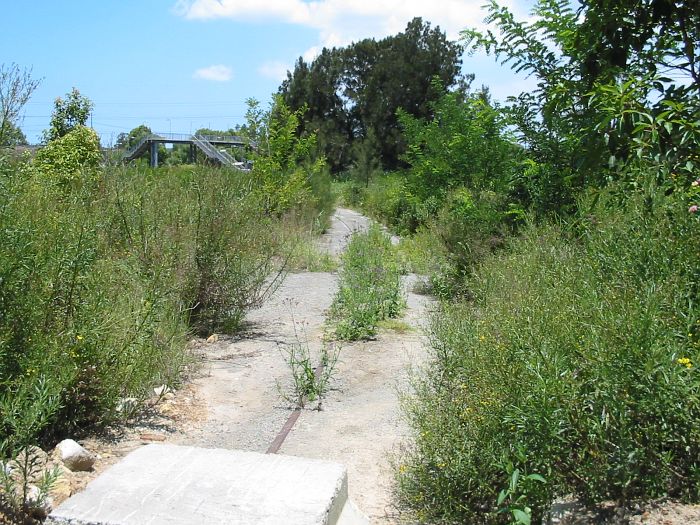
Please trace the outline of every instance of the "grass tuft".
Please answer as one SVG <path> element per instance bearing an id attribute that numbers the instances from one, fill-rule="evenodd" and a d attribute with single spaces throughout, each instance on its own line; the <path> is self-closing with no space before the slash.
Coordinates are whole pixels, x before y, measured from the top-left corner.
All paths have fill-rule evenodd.
<path id="1" fill-rule="evenodd" d="M 331 308 L 330 317 L 335 324 L 335 336 L 341 340 L 352 340 L 367 339 L 374 336 L 379 322 L 386 319 L 396 318 L 404 308 L 405 304 L 401 288 L 401 270 L 389 238 L 378 226 L 373 225 L 368 232 L 354 234 L 341 260 L 342 266 L 339 273 L 339 288 Z"/>

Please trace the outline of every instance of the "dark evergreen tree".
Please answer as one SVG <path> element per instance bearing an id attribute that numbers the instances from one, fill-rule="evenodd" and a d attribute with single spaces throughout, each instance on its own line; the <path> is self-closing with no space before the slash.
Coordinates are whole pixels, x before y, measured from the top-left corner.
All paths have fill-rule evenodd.
<path id="1" fill-rule="evenodd" d="M 443 31 L 416 17 L 408 25 L 404 32 L 378 41 L 366 39 L 340 49 L 325 49 L 310 65 L 300 58 L 280 89 L 286 103 L 295 110 L 307 105 L 303 126 L 303 133 L 317 132 L 319 151 L 327 157 L 329 164 L 334 172 L 347 170 L 353 160 L 352 152 L 356 141 L 371 143 L 375 149 L 373 153 L 385 168 L 392 169 L 397 167 L 405 147 L 397 117 L 398 108 L 417 118 L 429 118 L 431 104 L 442 96 L 446 90 L 459 82 L 462 47 L 447 40 Z M 434 85 L 444 86 L 441 91 L 436 91 Z M 365 140 L 370 134 L 374 137 L 370 142 Z M 440 80 L 439 85 L 431 82 L 436 78 Z"/>

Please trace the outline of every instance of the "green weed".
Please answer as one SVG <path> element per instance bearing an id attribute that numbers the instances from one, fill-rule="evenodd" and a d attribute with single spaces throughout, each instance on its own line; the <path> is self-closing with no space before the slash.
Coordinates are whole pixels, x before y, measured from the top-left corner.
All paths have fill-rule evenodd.
<path id="1" fill-rule="evenodd" d="M 386 319 L 378 322 L 377 326 L 382 329 L 395 332 L 401 334 L 405 334 L 413 331 L 415 329 L 410 325 L 403 321 L 395 319 Z"/>
<path id="2" fill-rule="evenodd" d="M 156 384 L 176 385 L 189 357 L 184 348 L 191 331 L 235 331 L 246 309 L 261 303 L 284 275 L 278 261 L 286 259 L 280 219 L 266 215 L 258 197 L 250 190 L 251 181 L 239 173 L 203 168 L 145 170 L 116 167 L 91 171 L 85 181 L 76 174 L 70 184 L 59 184 L 27 162 L 0 162 L 0 299 L 0 451 L 5 458 L 38 441 L 50 443 L 68 433 L 80 433 L 123 416 L 118 410 L 120 398 L 145 398 Z"/>
<path id="3" fill-rule="evenodd" d="M 330 317 L 335 324 L 335 336 L 342 340 L 352 340 L 365 339 L 375 335 L 377 326 L 381 320 L 398 317 L 405 304 L 401 288 L 401 273 L 390 240 L 375 224 L 366 233 L 355 233 L 342 257 L 342 265 L 339 275 L 339 288 L 331 308 Z"/>
<path id="4" fill-rule="evenodd" d="M 291 215 L 284 218 L 282 225 L 283 230 L 284 252 L 289 257 L 285 262 L 286 267 L 289 271 L 326 272 L 332 272 L 338 269 L 338 260 L 319 247 L 318 234 L 321 229 L 320 221 L 315 218 L 309 226 L 307 219 L 295 215 Z"/>
<path id="5" fill-rule="evenodd" d="M 434 361 L 423 377 L 416 379 L 413 396 L 405 405 L 414 429 L 413 447 L 405 454 L 398 475 L 402 501 L 427 522 L 503 523 L 514 517 L 514 509 L 529 513 L 533 523 L 540 523 L 554 497 L 573 493 L 589 505 L 611 499 L 621 503 L 669 495 L 697 502 L 700 477 L 700 378 L 695 367 L 699 357 L 697 226 L 683 198 L 652 191 L 627 197 L 626 205 L 601 195 L 595 205 L 582 204 L 582 216 L 565 230 L 559 225 L 530 226 L 521 239 L 513 241 L 505 254 L 490 256 L 466 282 L 474 301 L 447 304 L 431 320 L 430 337 Z M 539 477 L 502 493 L 504 469 L 510 477 L 516 472 L 535 474 Z"/>
<path id="6" fill-rule="evenodd" d="M 300 335 L 296 321 L 294 324 L 296 341 L 284 347 L 283 354 L 292 376 L 291 387 L 291 394 L 287 393 L 283 385 L 277 380 L 278 391 L 283 399 L 299 408 L 303 408 L 307 402 L 317 402 L 317 407 L 320 411 L 322 400 L 328 389 L 336 366 L 340 351 L 340 346 L 332 343 L 323 343 L 316 362 L 309 347 L 307 335 L 302 326 Z"/>
<path id="7" fill-rule="evenodd" d="M 49 492 L 60 476 L 60 472 L 57 466 L 49 468 L 47 462 L 47 454 L 37 447 L 29 446 L 12 457 L 10 461 L 0 462 L 0 512 L 9 512 L 17 517 L 24 516 L 39 519 L 45 518 L 45 504 L 49 496 Z"/>

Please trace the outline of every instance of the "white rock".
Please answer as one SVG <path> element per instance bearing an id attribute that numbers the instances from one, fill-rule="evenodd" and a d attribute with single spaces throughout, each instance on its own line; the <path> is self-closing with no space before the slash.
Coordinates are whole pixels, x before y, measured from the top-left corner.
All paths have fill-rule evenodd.
<path id="1" fill-rule="evenodd" d="M 123 398 L 119 400 L 116 407 L 116 411 L 120 413 L 123 412 L 129 414 L 133 412 L 138 404 L 138 399 L 131 397 Z"/>
<path id="2" fill-rule="evenodd" d="M 43 467 L 48 463 L 49 457 L 45 451 L 39 447 L 35 446 L 30 446 L 20 452 L 15 460 L 16 465 L 24 465 L 26 460 L 34 469 Z"/>
<path id="3" fill-rule="evenodd" d="M 53 502 L 51 497 L 45 494 L 42 494 L 36 486 L 30 484 L 25 502 L 26 506 L 33 518 L 44 520 L 53 509 Z"/>
<path id="4" fill-rule="evenodd" d="M 169 387 L 164 384 L 159 387 L 157 387 L 153 389 L 156 396 L 161 397 L 170 391 Z"/>
<path id="5" fill-rule="evenodd" d="M 60 442 L 56 448 L 60 455 L 59 456 L 65 466 L 72 471 L 87 471 L 91 469 L 95 461 L 95 457 L 75 441 L 70 439 L 67 439 Z"/>

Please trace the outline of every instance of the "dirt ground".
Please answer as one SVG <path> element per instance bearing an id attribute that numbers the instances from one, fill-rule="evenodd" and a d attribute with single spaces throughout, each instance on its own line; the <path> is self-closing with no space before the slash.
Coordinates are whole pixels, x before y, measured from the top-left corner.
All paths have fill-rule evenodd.
<path id="1" fill-rule="evenodd" d="M 132 450 L 147 443 L 165 441 L 175 444 L 265 452 L 282 428 L 294 408 L 281 394 L 291 394 L 291 373 L 285 359 L 285 349 L 294 344 L 307 345 L 315 363 L 324 340 L 325 316 L 337 287 L 336 274 L 304 272 L 289 274 L 274 296 L 264 306 L 247 314 L 244 331 L 234 337 L 219 335 L 190 343 L 199 363 L 190 381 L 179 391 L 166 394 L 154 407 L 148 417 L 123 429 L 111 439 L 95 438 L 82 443 L 100 455 L 94 473 L 86 474 L 74 481 L 74 491 Z M 420 324 L 433 300 L 411 293 L 413 275 L 405 279 L 407 307 L 400 332 L 382 329 L 375 340 L 341 345 L 327 395 L 318 411 L 316 403 L 308 404 L 278 453 L 333 460 L 343 463 L 348 469 L 350 496 L 375 523 L 394 523 L 396 513 L 392 504 L 392 475 L 389 458 L 408 430 L 400 415 L 398 392 L 405 386 L 410 368 L 427 358 Z M 368 219 L 350 210 L 340 209 L 334 214 L 330 229 L 320 240 L 320 246 L 333 255 L 341 254 L 351 233 L 369 227 Z"/>
<path id="2" fill-rule="evenodd" d="M 336 274 L 303 272 L 289 275 L 273 297 L 263 307 L 248 314 L 244 331 L 235 337 L 217 336 L 191 342 L 192 350 L 199 364 L 190 381 L 178 391 L 164 394 L 145 418 L 119 430 L 114 436 L 85 440 L 82 444 L 99 455 L 94 472 L 79 476 L 71 482 L 73 492 L 79 490 L 91 479 L 132 450 L 147 443 L 165 441 L 176 444 L 266 452 L 294 408 L 280 394 L 290 394 L 291 374 L 285 359 L 285 349 L 294 344 L 308 345 L 315 362 L 324 339 L 325 315 L 337 287 Z M 393 503 L 390 458 L 407 434 L 406 423 L 401 419 L 398 393 L 405 389 L 411 368 L 425 363 L 427 352 L 421 326 L 432 303 L 431 299 L 411 293 L 413 275 L 404 282 L 408 307 L 403 320 L 405 331 L 380 331 L 375 340 L 342 345 L 330 389 L 319 411 L 313 403 L 305 408 L 278 453 L 333 460 L 343 463 L 348 469 L 350 496 L 373 523 L 386 524 L 401 522 Z M 637 510 L 630 523 L 672 525 L 700 523 L 700 507 L 663 502 Z M 369 220 L 352 210 L 338 209 L 333 218 L 331 227 L 319 242 L 322 248 L 335 255 L 341 254 L 351 232 L 368 228 Z M 576 506 L 563 510 L 552 523 L 569 524 L 602 523 Z M 629 523 L 612 518 L 607 523 Z"/>
<path id="3" fill-rule="evenodd" d="M 193 382 L 199 398 L 206 400 L 206 419 L 186 433 L 178 433 L 168 440 L 174 443 L 207 447 L 233 448 L 265 452 L 294 408 L 279 394 L 291 392 L 291 376 L 283 350 L 294 344 L 308 345 L 312 355 L 317 356 L 324 340 L 325 316 L 337 287 L 336 274 L 303 272 L 289 275 L 271 300 L 247 316 L 245 332 L 239 336 L 200 346 L 203 358 L 202 375 Z M 409 365 L 424 360 L 425 353 L 419 324 L 431 300 L 407 291 L 408 308 L 404 320 L 412 329 L 402 334 L 384 330 L 374 341 L 342 345 L 329 391 L 319 411 L 313 403 L 304 411 L 281 447 L 279 453 L 339 461 L 348 467 L 350 495 L 358 506 L 376 522 L 389 522 L 392 514 L 391 491 L 392 476 L 388 461 L 389 454 L 405 434 L 406 429 L 400 417 L 397 391 L 406 381 Z M 355 212 L 339 209 L 334 216 L 331 228 L 321 240 L 321 245 L 335 256 L 341 253 L 350 233 L 368 227 L 368 220 Z M 412 287 L 408 277 L 405 288 Z"/>

